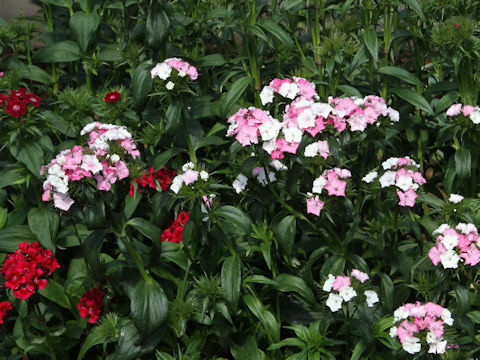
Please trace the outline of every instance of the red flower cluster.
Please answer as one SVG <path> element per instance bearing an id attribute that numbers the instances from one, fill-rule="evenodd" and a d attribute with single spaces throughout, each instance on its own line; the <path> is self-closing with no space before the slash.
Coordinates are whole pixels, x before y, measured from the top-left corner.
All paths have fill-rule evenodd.
<path id="1" fill-rule="evenodd" d="M 27 104 L 30 104 L 35 107 L 39 107 L 41 104 L 41 98 L 33 93 L 27 93 L 27 90 L 24 88 L 20 88 L 16 90 L 11 90 L 9 95 L 0 94 L 0 106 L 6 103 L 6 112 L 13 117 L 18 118 L 26 114 L 27 110 Z"/>
<path id="2" fill-rule="evenodd" d="M 2 301 L 4 302 L 0 302 L 0 324 L 4 324 L 3 317 L 6 315 L 7 311 L 12 309 L 12 306 L 10 302 L 8 302 Z"/>
<path id="3" fill-rule="evenodd" d="M 98 287 L 87 290 L 82 296 L 77 306 L 81 317 L 84 318 L 89 317 L 88 323 L 95 323 L 97 320 L 102 310 L 103 304 L 104 293 L 101 289 L 103 285 L 99 284 Z"/>
<path id="4" fill-rule="evenodd" d="M 5 278 L 5 286 L 13 290 L 14 296 L 19 299 L 25 300 L 35 293 L 35 285 L 40 289 L 46 288 L 47 280 L 39 277 L 49 275 L 56 269 L 61 267 L 52 255 L 52 250 L 40 248 L 36 241 L 31 244 L 25 242 L 20 244 L 14 254 L 9 254 L 4 263 L 1 270 Z"/>
<path id="5" fill-rule="evenodd" d="M 156 189 L 156 185 L 154 179 L 156 179 L 162 189 L 162 191 L 166 191 L 169 187 L 171 183 L 172 179 L 176 174 L 176 170 L 167 170 L 166 166 L 161 169 L 154 172 L 154 168 L 150 167 L 147 174 L 143 174 L 141 178 L 135 178 L 139 191 L 143 192 L 146 187 Z M 134 187 L 131 182 L 129 196 L 134 196 Z"/>
<path id="6" fill-rule="evenodd" d="M 182 241 L 183 229 L 188 220 L 189 220 L 190 214 L 189 212 L 182 211 L 178 214 L 177 218 L 172 225 L 162 232 L 161 239 L 162 242 L 167 241 L 178 243 Z"/>
<path id="7" fill-rule="evenodd" d="M 115 102 L 120 99 L 121 95 L 121 93 L 116 91 L 112 91 L 114 92 L 107 93 L 105 97 L 104 96 L 104 101 L 108 103 L 112 103 Z"/>

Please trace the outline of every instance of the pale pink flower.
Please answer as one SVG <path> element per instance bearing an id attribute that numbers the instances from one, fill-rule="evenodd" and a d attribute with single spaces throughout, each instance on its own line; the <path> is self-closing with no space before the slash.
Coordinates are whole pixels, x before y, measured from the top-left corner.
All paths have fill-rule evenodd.
<path id="1" fill-rule="evenodd" d="M 460 114 L 462 109 L 462 104 L 452 104 L 448 110 L 447 109 L 446 115 L 449 116 L 455 116 Z"/>
<path id="2" fill-rule="evenodd" d="M 307 213 L 309 213 L 319 216 L 320 212 L 323 208 L 324 206 L 324 202 L 320 200 L 318 196 L 317 196 L 307 199 Z"/>
<path id="3" fill-rule="evenodd" d="M 362 283 L 363 283 L 370 278 L 369 277 L 368 274 L 365 273 L 357 269 L 353 269 L 351 273 L 351 276 L 355 277 L 356 279 Z"/>

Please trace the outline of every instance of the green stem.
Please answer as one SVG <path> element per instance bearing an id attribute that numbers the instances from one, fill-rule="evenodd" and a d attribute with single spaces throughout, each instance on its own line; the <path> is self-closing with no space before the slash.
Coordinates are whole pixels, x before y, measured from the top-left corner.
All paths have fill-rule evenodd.
<path id="1" fill-rule="evenodd" d="M 145 268 L 142 260 L 139 254 L 136 250 L 133 245 L 127 237 L 126 235 L 122 236 L 117 236 L 122 242 L 129 253 L 137 268 L 145 282 L 150 283 L 153 281 L 152 277 L 149 275 Z"/>
<path id="2" fill-rule="evenodd" d="M 47 344 L 49 350 L 50 358 L 52 360 L 56 360 L 56 357 L 55 352 L 53 348 L 50 336 L 48 326 L 46 322 L 45 318 L 39 307 L 38 303 L 34 303 L 34 312 L 36 315 L 40 324 L 44 327 L 44 331 Z"/>

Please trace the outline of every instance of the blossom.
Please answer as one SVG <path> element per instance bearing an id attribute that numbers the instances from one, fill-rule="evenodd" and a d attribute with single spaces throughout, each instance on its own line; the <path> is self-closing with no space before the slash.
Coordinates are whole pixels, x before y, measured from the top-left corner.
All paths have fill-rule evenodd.
<path id="1" fill-rule="evenodd" d="M 454 104 L 450 106 L 446 113 L 447 116 L 455 116 L 461 114 L 462 104 Z"/>
<path id="2" fill-rule="evenodd" d="M 239 174 L 232 184 L 232 185 L 236 192 L 238 194 L 243 191 L 246 187 L 248 180 L 248 179 L 245 175 L 241 174 Z"/>
<path id="3" fill-rule="evenodd" d="M 6 316 L 7 311 L 12 309 L 12 305 L 11 302 L 6 301 L 2 301 L 1 303 L 0 301 L 0 324 L 3 324 L 4 322 L 4 316 Z"/>
<path id="4" fill-rule="evenodd" d="M 371 290 L 366 290 L 364 293 L 364 294 L 366 298 L 367 306 L 369 307 L 373 307 L 375 303 L 379 302 L 379 300 L 378 296 L 376 292 Z"/>
<path id="5" fill-rule="evenodd" d="M 351 276 L 355 277 L 356 279 L 362 283 L 363 283 L 370 278 L 369 277 L 368 274 L 365 273 L 357 269 L 353 269 L 351 273 Z"/>
<path id="6" fill-rule="evenodd" d="M 307 213 L 309 213 L 319 216 L 320 212 L 323 208 L 324 206 L 324 202 L 319 199 L 318 196 L 316 196 L 308 199 L 307 200 Z"/>
<path id="7" fill-rule="evenodd" d="M 161 241 L 164 242 L 166 241 L 178 243 L 182 241 L 183 231 L 184 226 L 188 221 L 190 216 L 190 212 L 180 211 L 177 216 L 176 220 L 166 229 L 162 232 L 161 237 Z"/>
<path id="8" fill-rule="evenodd" d="M 21 116 L 25 115 L 27 111 L 26 103 L 24 101 L 15 99 L 14 100 L 8 101 L 6 108 L 6 112 L 13 117 L 18 118 Z"/>
<path id="9" fill-rule="evenodd" d="M 367 183 L 371 183 L 376 177 L 377 179 L 378 173 L 376 171 L 372 171 L 370 172 L 362 178 L 362 182 L 363 181 Z"/>
<path id="10" fill-rule="evenodd" d="M 406 207 L 404 206 L 413 207 L 415 204 L 415 199 L 417 198 L 417 194 L 411 189 L 413 188 L 409 188 L 408 190 L 404 192 L 397 190 L 397 194 L 399 198 L 400 199 L 398 204 L 401 206 Z"/>
<path id="11" fill-rule="evenodd" d="M 328 274 L 328 278 L 325 282 L 322 289 L 324 290 L 322 291 L 330 292 L 332 290 L 333 282 L 335 281 L 336 277 L 331 274 Z"/>
<path id="12" fill-rule="evenodd" d="M 464 198 L 464 197 L 458 194 L 450 194 L 449 199 L 449 201 L 455 204 L 457 204 L 461 202 Z"/>
<path id="13" fill-rule="evenodd" d="M 113 91 L 106 94 L 104 98 L 104 101 L 108 103 L 112 103 L 115 102 L 121 98 L 121 93 L 117 91 Z"/>
<path id="14" fill-rule="evenodd" d="M 421 348 L 421 344 L 419 339 L 415 337 L 407 337 L 405 341 L 402 344 L 403 349 L 407 352 L 411 354 L 416 354 L 414 353 L 420 352 Z"/>
<path id="15" fill-rule="evenodd" d="M 175 85 L 172 81 L 168 81 L 165 86 L 167 90 L 172 90 L 174 89 Z"/>
<path id="16" fill-rule="evenodd" d="M 328 298 L 326 302 L 326 304 L 330 309 L 333 313 L 334 312 L 338 311 L 341 307 L 343 300 L 343 298 L 339 295 L 332 293 L 330 293 Z"/>
<path id="17" fill-rule="evenodd" d="M 88 323 L 95 323 L 97 320 L 102 310 L 103 304 L 104 295 L 105 293 L 101 290 L 102 286 L 98 284 L 98 287 L 87 290 L 82 296 L 77 306 L 81 317 L 84 318 L 89 317 Z"/>

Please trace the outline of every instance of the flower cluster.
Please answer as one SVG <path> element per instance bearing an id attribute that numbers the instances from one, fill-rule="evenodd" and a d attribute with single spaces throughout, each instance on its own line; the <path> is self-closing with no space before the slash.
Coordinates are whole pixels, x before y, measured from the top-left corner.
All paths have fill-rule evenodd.
<path id="1" fill-rule="evenodd" d="M 97 320 L 102 310 L 103 305 L 103 299 L 105 294 L 102 290 L 102 285 L 96 286 L 98 287 L 87 290 L 82 296 L 77 306 L 81 317 L 84 318 L 89 317 L 88 323 L 95 323 Z"/>
<path id="2" fill-rule="evenodd" d="M 405 207 L 414 207 L 417 196 L 418 196 L 416 192 L 420 186 L 427 182 L 421 173 L 417 171 L 420 166 L 407 156 L 402 158 L 392 157 L 383 162 L 382 166 L 385 171 L 379 179 L 380 184 L 382 188 L 393 186 L 393 185 L 397 187 L 397 194 L 399 198 L 399 205 Z M 362 180 L 367 183 L 371 183 L 378 175 L 377 171 L 373 171 L 364 176 Z"/>
<path id="3" fill-rule="evenodd" d="M 204 170 L 200 171 L 194 170 L 194 165 L 191 161 L 182 166 L 183 173 L 176 176 L 172 181 L 170 188 L 174 193 L 178 194 L 183 185 L 192 185 L 200 179 L 206 182 L 209 178 L 209 174 Z"/>
<path id="4" fill-rule="evenodd" d="M 105 95 L 104 100 L 107 103 L 113 103 L 117 101 L 121 98 L 121 93 L 117 91 L 112 91 L 114 92 L 110 92 Z"/>
<path id="5" fill-rule="evenodd" d="M 352 285 L 352 279 L 357 288 L 361 282 L 362 284 L 369 279 L 369 275 L 357 269 L 353 269 L 350 276 L 336 276 L 329 274 L 327 279 L 324 284 L 322 289 L 330 294 L 329 295 L 326 304 L 333 313 L 341 309 L 343 301 L 348 302 L 357 296 L 357 292 Z M 364 293 L 366 303 L 368 307 L 373 307 L 379 300 L 377 293 L 372 290 L 365 290 Z"/>
<path id="6" fill-rule="evenodd" d="M 327 190 L 329 196 L 345 196 L 345 191 L 347 183 L 344 179 L 351 178 L 351 172 L 346 169 L 335 168 L 333 169 L 325 170 L 322 175 L 317 178 L 313 181 L 312 192 L 307 194 L 310 196 L 307 200 L 307 213 L 311 213 L 319 217 L 319 215 L 324 206 L 324 202 L 320 200 L 319 196 L 313 194 L 322 194 L 323 189 Z"/>
<path id="7" fill-rule="evenodd" d="M 41 98 L 33 93 L 28 93 L 25 88 L 19 88 L 16 90 L 10 90 L 10 94 L 8 96 L 4 94 L 0 94 L 0 106 L 6 104 L 5 111 L 11 116 L 15 118 L 19 118 L 27 113 L 27 105 L 29 104 L 35 107 L 39 107 L 41 104 Z"/>
<path id="8" fill-rule="evenodd" d="M 430 302 L 423 305 L 418 302 L 416 304 L 408 303 L 398 308 L 394 313 L 394 325 L 390 330 L 390 336 L 394 337 L 398 336 L 404 350 L 410 354 L 414 354 L 420 352 L 422 343 L 426 343 L 429 347 L 428 353 L 439 354 L 443 354 L 447 346 L 447 341 L 443 338 L 444 332 L 444 324 L 451 326 L 453 322 L 450 311 L 437 304 Z"/>
<path id="9" fill-rule="evenodd" d="M 37 286 L 40 290 L 47 286 L 47 280 L 42 276 L 48 276 L 56 269 L 60 267 L 57 261 L 52 255 L 51 250 L 41 248 L 36 241 L 31 244 L 25 242 L 18 245 L 20 246 L 13 254 L 9 254 L 4 262 L 1 270 L 5 279 L 5 287 L 12 289 L 15 297 L 19 299 L 25 300 L 35 293 Z"/>
<path id="10" fill-rule="evenodd" d="M 1 302 L 0 303 L 0 324 L 3 324 L 4 322 L 3 318 L 6 316 L 7 311 L 11 310 L 12 309 L 12 305 L 11 302 L 3 301 Z"/>
<path id="11" fill-rule="evenodd" d="M 146 187 L 156 189 L 156 184 L 155 180 L 157 181 L 163 191 L 166 191 L 169 187 L 172 181 L 172 177 L 176 175 L 176 170 L 169 170 L 165 167 L 159 170 L 155 171 L 153 167 L 150 167 L 147 173 L 143 174 L 140 178 L 135 178 L 135 181 L 140 192 L 143 192 Z M 134 187 L 131 182 L 129 196 L 134 196 Z"/>
<path id="12" fill-rule="evenodd" d="M 78 145 L 61 152 L 46 166 L 42 167 L 41 174 L 47 174 L 47 178 L 44 182 L 42 200 L 49 201 L 53 198 L 54 206 L 67 212 L 75 201 L 69 196 L 69 184 L 73 181 L 79 181 L 86 178 L 92 178 L 96 180 L 98 190 L 110 191 L 112 186 L 117 180 L 129 177 L 129 171 L 126 164 L 118 154 L 109 154 L 110 146 L 109 142 L 116 143 L 127 153 L 136 159 L 140 154 L 130 134 L 125 127 L 96 122 L 86 125 L 80 135 L 89 134 L 88 149 Z"/>
<path id="13" fill-rule="evenodd" d="M 285 98 L 292 100 L 296 99 L 297 97 L 308 100 L 317 99 L 319 98 L 315 90 L 315 84 L 311 83 L 303 78 L 297 77 L 293 77 L 293 81 L 287 78 L 282 80 L 277 78 L 273 79 L 268 86 L 265 86 L 262 90 L 260 94 L 260 98 L 263 106 L 272 102 L 275 94 L 278 94 Z"/>
<path id="14" fill-rule="evenodd" d="M 176 70 L 178 77 L 183 78 L 188 75 L 191 81 L 195 81 L 198 77 L 198 73 L 196 67 L 178 58 L 169 58 L 160 63 L 157 63 L 151 71 L 151 78 L 153 79 L 157 77 L 163 80 L 169 79 L 172 74 L 172 70 Z M 166 90 L 171 90 L 175 87 L 175 83 L 173 81 L 169 81 L 165 84 Z"/>
<path id="15" fill-rule="evenodd" d="M 428 255 L 435 266 L 441 262 L 444 268 L 458 268 L 459 261 L 463 261 L 467 265 L 474 266 L 480 262 L 480 237 L 477 228 L 472 224 L 459 223 L 454 229 L 447 224 L 443 224 L 433 232 L 434 237 L 437 234 L 436 243 L 429 251 Z"/>
<path id="16" fill-rule="evenodd" d="M 162 242 L 166 241 L 178 243 L 182 241 L 183 231 L 184 226 L 188 221 L 190 216 L 190 212 L 180 211 L 177 217 L 173 224 L 163 231 L 161 237 Z"/>
<path id="17" fill-rule="evenodd" d="M 470 118 L 471 121 L 475 124 L 480 124 L 480 107 L 475 107 L 471 105 L 453 104 L 453 106 L 452 104 L 448 110 L 447 109 L 446 115 L 451 117 L 456 116 L 461 114 L 466 117 Z"/>

